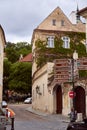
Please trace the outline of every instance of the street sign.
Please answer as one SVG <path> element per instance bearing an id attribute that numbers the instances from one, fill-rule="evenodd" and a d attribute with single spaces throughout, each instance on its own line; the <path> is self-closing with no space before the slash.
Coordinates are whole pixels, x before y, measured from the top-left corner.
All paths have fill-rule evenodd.
<path id="1" fill-rule="evenodd" d="M 55 82 L 60 83 L 58 84 L 69 82 L 73 82 L 74 80 L 74 82 L 78 80 L 79 78 L 79 71 L 77 70 L 87 70 L 87 57 L 83 57 L 85 58 L 80 58 L 76 60 L 72 59 L 66 59 L 68 58 L 64 59 L 55 59 L 54 62 L 54 78 Z"/>
<path id="2" fill-rule="evenodd" d="M 54 63 L 55 63 L 54 66 L 54 78 L 55 82 L 56 82 L 60 84 L 66 82 L 70 82 L 70 80 L 72 75 L 71 72 L 72 74 L 71 66 L 72 62 L 71 64 L 71 59 L 56 59 Z"/>
<path id="3" fill-rule="evenodd" d="M 69 97 L 71 98 L 75 98 L 74 97 L 75 94 L 74 91 L 70 91 L 69 93 Z"/>

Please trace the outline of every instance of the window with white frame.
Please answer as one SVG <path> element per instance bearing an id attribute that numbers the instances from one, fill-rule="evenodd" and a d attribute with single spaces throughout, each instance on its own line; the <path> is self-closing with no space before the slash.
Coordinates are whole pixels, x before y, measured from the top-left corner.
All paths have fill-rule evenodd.
<path id="1" fill-rule="evenodd" d="M 70 38 L 66 36 L 64 36 L 62 37 L 63 43 L 63 47 L 66 48 L 70 48 Z"/>
<path id="2" fill-rule="evenodd" d="M 54 36 L 48 36 L 47 39 L 47 47 L 52 48 L 54 48 Z"/>

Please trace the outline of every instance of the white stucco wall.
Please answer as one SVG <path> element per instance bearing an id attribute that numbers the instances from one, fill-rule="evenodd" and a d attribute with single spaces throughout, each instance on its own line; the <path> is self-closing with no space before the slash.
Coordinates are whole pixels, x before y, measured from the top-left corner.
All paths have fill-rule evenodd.
<path id="1" fill-rule="evenodd" d="M 43 67 L 41 68 L 39 72 L 37 72 L 36 80 L 34 82 L 32 86 L 32 95 L 33 99 L 32 106 L 34 109 L 40 110 L 46 112 L 52 113 L 53 111 L 53 93 L 51 92 L 50 94 L 48 91 L 48 84 L 47 86 L 48 82 L 48 73 L 52 71 L 51 69 L 52 65 L 52 64 L 49 63 L 47 64 Z M 40 96 L 37 92 L 36 94 L 36 88 L 37 84 L 39 86 L 41 95 Z"/>
<path id="2" fill-rule="evenodd" d="M 47 102 L 46 104 L 47 100 L 45 99 L 48 99 L 46 92 L 47 93 L 46 85 L 47 83 L 47 75 L 46 74 L 44 75 L 40 78 L 38 79 L 40 80 L 35 81 L 33 85 L 33 107 L 36 109 L 45 110 L 47 106 Z M 36 92 L 36 88 L 37 84 L 40 88 L 41 95 L 37 94 Z M 44 83 L 45 80 L 45 85 Z"/>
<path id="3" fill-rule="evenodd" d="M 77 20 L 76 22 L 76 11 L 72 11 L 70 15 L 69 14 L 69 18 L 72 23 L 72 24 L 76 24 Z"/>

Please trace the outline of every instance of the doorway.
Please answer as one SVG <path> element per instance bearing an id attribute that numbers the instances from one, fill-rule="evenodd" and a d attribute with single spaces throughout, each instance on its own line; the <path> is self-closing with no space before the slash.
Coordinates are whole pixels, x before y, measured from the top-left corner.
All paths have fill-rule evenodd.
<path id="1" fill-rule="evenodd" d="M 84 88 L 83 88 L 79 86 L 75 89 L 76 96 L 75 97 L 75 109 L 77 112 L 78 113 L 83 113 L 83 116 L 85 116 L 86 112 L 86 108 L 85 110 L 86 106 L 85 96 L 85 92 Z"/>
<path id="2" fill-rule="evenodd" d="M 62 86 L 58 85 L 56 91 L 56 113 L 58 114 L 62 114 L 62 92 L 61 87 Z"/>

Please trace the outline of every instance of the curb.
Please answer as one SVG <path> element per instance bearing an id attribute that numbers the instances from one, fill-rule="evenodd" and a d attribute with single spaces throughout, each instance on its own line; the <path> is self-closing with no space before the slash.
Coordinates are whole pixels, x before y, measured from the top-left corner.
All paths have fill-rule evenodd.
<path id="1" fill-rule="evenodd" d="M 26 110 L 37 115 L 42 116 L 46 116 L 50 114 L 39 112 L 41 111 L 33 110 L 32 107 L 28 107 L 30 108 L 26 108 Z"/>
<path id="2" fill-rule="evenodd" d="M 45 113 L 43 113 L 39 111 L 35 110 L 32 109 L 32 107 L 28 107 L 27 109 L 26 107 L 26 110 L 32 113 L 37 115 L 46 117 L 47 116 L 51 114 Z M 70 120 L 66 119 L 65 119 L 60 120 L 64 123 L 70 123 Z"/>

